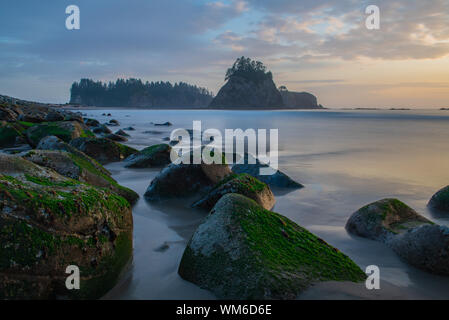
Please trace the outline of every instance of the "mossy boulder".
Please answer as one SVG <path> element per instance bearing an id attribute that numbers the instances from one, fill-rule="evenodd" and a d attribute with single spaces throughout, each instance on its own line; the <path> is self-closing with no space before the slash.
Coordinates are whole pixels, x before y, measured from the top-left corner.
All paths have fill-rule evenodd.
<path id="1" fill-rule="evenodd" d="M 193 235 L 184 252 L 178 271 L 182 278 L 211 291 L 220 299 L 295 299 L 299 293 L 314 283 L 321 281 L 362 281 L 367 277 L 363 272 L 349 257 L 284 216 L 264 209 L 251 199 L 237 194 L 227 194 L 221 198 Z"/>
<path id="2" fill-rule="evenodd" d="M 95 135 L 87 129 L 81 124 L 77 121 L 60 121 L 58 122 L 47 122 L 36 125 L 29 128 L 26 133 L 29 141 L 32 146 L 35 147 L 39 144 L 40 140 L 48 136 L 56 136 L 66 142 L 69 142 L 73 139 L 84 137 L 92 137 Z"/>
<path id="3" fill-rule="evenodd" d="M 262 163 L 259 159 L 255 159 L 253 156 L 246 154 L 242 159 L 236 159 L 237 163 L 232 167 L 232 171 L 237 174 L 246 173 L 269 185 L 271 188 L 290 189 L 299 189 L 304 187 L 303 185 L 293 180 L 288 176 L 284 173 L 278 170 L 271 168 L 272 174 L 267 175 L 261 174 L 261 169 L 265 168 L 269 168 L 269 165 Z M 240 158 L 240 155 L 236 155 L 237 158 Z M 252 158 L 252 163 L 248 160 Z"/>
<path id="4" fill-rule="evenodd" d="M 272 209 L 276 201 L 272 192 L 268 185 L 247 174 L 231 174 L 218 183 L 211 191 L 199 200 L 194 203 L 192 207 L 204 208 L 210 210 L 218 201 L 224 194 L 235 193 L 240 194 L 252 199 L 265 209 L 270 210 Z"/>
<path id="5" fill-rule="evenodd" d="M 431 208 L 436 209 L 440 211 L 447 212 L 449 213 L 449 186 L 446 187 L 440 190 L 433 196 L 429 202 L 428 206 Z"/>
<path id="6" fill-rule="evenodd" d="M 49 169 L 42 168 L 19 157 L 7 156 L 0 156 L 0 299 L 52 299 L 57 298 L 92 299 L 99 298 L 113 287 L 132 257 L 132 215 L 130 205 L 125 199 L 105 189 L 93 187 L 77 181 L 64 177 Z M 66 269 L 70 264 L 80 267 L 81 285 L 80 290 L 67 290 L 65 286 Z"/>
<path id="7" fill-rule="evenodd" d="M 125 160 L 126 164 L 125 167 L 130 168 L 144 168 L 161 166 L 165 166 L 171 162 L 170 157 L 171 147 L 166 144 L 157 144 L 144 149 L 135 154 L 132 155 Z"/>
<path id="8" fill-rule="evenodd" d="M 81 153 L 74 154 L 63 151 L 37 150 L 34 150 L 27 153 L 23 158 L 41 166 L 50 168 L 62 175 L 97 187 L 110 189 L 130 202 L 130 204 L 135 204 L 139 198 L 138 194 L 131 190 L 118 184 L 111 176 L 109 172 L 93 159 Z"/>
<path id="9" fill-rule="evenodd" d="M 23 137 L 23 134 L 21 132 L 20 128 L 18 128 L 18 124 L 14 123 L 12 123 L 2 122 L 4 121 L 0 122 L 0 148 L 12 147 L 16 145 L 18 141 L 18 139 Z"/>
<path id="10" fill-rule="evenodd" d="M 392 237 L 424 224 L 432 224 L 432 222 L 419 214 L 404 203 L 396 199 L 384 199 L 367 205 L 357 211 L 351 216 L 346 225 L 346 229 L 351 233 L 358 236 L 375 240 L 386 242 Z"/>
<path id="11" fill-rule="evenodd" d="M 145 198 L 150 201 L 157 201 L 171 198 L 189 196 L 199 192 L 206 192 L 212 188 L 213 186 L 231 173 L 228 165 L 216 164 L 184 164 L 172 163 L 164 168 L 152 181 L 145 194 Z"/>
<path id="12" fill-rule="evenodd" d="M 131 155 L 138 152 L 136 149 L 127 146 L 111 140 L 106 138 L 79 138 L 71 141 L 70 145 L 74 147 L 96 160 L 102 164 L 106 164 L 112 162 L 117 162 L 121 161 L 125 159 Z"/>

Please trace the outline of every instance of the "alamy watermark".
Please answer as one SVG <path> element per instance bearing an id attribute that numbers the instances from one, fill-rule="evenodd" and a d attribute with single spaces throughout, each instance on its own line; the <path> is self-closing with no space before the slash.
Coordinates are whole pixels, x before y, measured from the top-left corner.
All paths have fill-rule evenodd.
<path id="1" fill-rule="evenodd" d="M 258 160 L 261 165 L 259 169 L 259 175 L 272 175 L 276 173 L 278 169 L 278 129 L 256 129 L 247 129 L 244 131 L 241 129 L 224 129 L 224 138 L 220 130 L 212 128 L 202 131 L 202 125 L 201 121 L 193 121 L 193 130 L 179 129 L 172 131 L 170 138 L 171 141 L 180 141 L 172 149 L 170 156 L 173 163 L 192 164 L 232 164 L 256 164 Z M 269 143 L 267 146 L 267 139 L 269 136 Z M 207 140 L 207 144 L 202 143 Z"/>

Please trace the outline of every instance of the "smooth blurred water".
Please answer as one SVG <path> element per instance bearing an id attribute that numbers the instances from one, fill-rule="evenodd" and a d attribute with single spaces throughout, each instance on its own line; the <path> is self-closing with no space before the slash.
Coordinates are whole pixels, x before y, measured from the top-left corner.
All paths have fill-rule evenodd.
<path id="1" fill-rule="evenodd" d="M 426 209 L 427 202 L 436 191 L 449 184 L 449 111 L 235 111 L 177 110 L 159 111 L 114 109 L 110 110 L 86 110 L 87 116 L 106 122 L 112 118 L 120 121 L 121 125 L 118 129 L 133 126 L 137 130 L 128 132 L 132 135 L 128 144 L 140 149 L 162 141 L 175 128 L 192 128 L 192 120 L 202 120 L 203 130 L 210 128 L 225 129 L 279 129 L 279 155 L 280 169 L 307 187 L 287 194 L 275 193 L 277 201 L 274 211 L 281 213 L 310 230 L 347 254 L 363 268 L 372 264 L 380 266 L 382 280 L 411 294 L 426 298 L 449 298 L 449 279 L 428 274 L 409 266 L 400 260 L 390 249 L 379 243 L 349 236 L 343 227 L 352 213 L 365 204 L 387 197 L 397 197 L 430 219 L 440 224 L 449 225 L 449 216 L 434 215 Z M 171 201 L 156 205 L 149 204 L 143 198 L 143 193 L 159 170 L 155 169 L 130 170 L 124 168 L 122 163 L 107 165 L 119 182 L 138 191 L 142 198 L 133 210 L 135 226 L 135 241 L 134 266 L 125 282 L 113 290 L 106 298 L 131 299 L 199 299 L 215 298 L 212 294 L 181 279 L 176 273 L 186 243 L 206 213 L 187 208 L 192 202 L 187 200 Z M 152 123 L 167 122 L 173 123 L 173 127 L 155 127 Z M 165 250 L 157 250 L 166 242 L 169 247 Z M 112 117 L 101 116 L 105 113 L 112 113 Z M 143 133 L 150 130 L 161 133 Z"/>

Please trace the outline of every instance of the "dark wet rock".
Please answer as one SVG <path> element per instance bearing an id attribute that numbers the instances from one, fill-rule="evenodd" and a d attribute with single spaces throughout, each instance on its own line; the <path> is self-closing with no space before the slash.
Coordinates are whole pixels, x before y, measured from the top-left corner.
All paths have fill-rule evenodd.
<path id="1" fill-rule="evenodd" d="M 53 169 L 60 174 L 69 178 L 84 182 L 97 187 L 109 189 L 128 200 L 131 204 L 135 204 L 139 197 L 135 192 L 118 184 L 110 175 L 110 173 L 94 160 L 85 155 L 74 154 L 63 151 L 43 150 L 34 150 L 27 153 L 23 158 L 41 166 Z"/>
<path id="2" fill-rule="evenodd" d="M 98 126 L 93 128 L 92 131 L 93 132 L 97 134 L 111 134 L 112 132 L 106 125 L 102 124 Z"/>
<path id="3" fill-rule="evenodd" d="M 23 127 L 22 129 L 19 124 L 15 123 L 8 123 L 4 121 L 0 121 L 0 148 L 3 148 L 12 147 L 17 145 L 19 141 L 16 139 L 23 137 L 23 133 L 20 131 L 23 131 Z"/>
<path id="4" fill-rule="evenodd" d="M 6 121 L 11 122 L 16 121 L 19 115 L 13 108 L 5 104 L 1 104 L 0 107 L 0 121 Z"/>
<path id="5" fill-rule="evenodd" d="M 449 228 L 445 226 L 431 225 L 425 225 L 410 230 L 402 235 L 394 237 L 389 244 L 394 251 L 404 260 L 413 266 L 431 273 L 445 276 L 449 276 Z"/>
<path id="6" fill-rule="evenodd" d="M 45 118 L 45 121 L 52 122 L 59 121 L 63 121 L 65 118 L 66 117 L 62 114 L 58 112 L 54 111 L 52 111 L 47 114 Z"/>
<path id="7" fill-rule="evenodd" d="M 87 137 L 94 136 L 92 132 L 85 128 L 83 125 L 76 121 L 63 121 L 61 122 L 52 122 L 39 124 L 31 127 L 26 132 L 28 140 L 33 147 L 37 146 L 42 138 L 49 136 L 56 136 L 66 142 L 69 142 L 70 140 L 82 137 Z"/>
<path id="8" fill-rule="evenodd" d="M 126 164 L 125 167 L 130 168 L 144 168 L 161 166 L 165 166 L 171 162 L 170 157 L 171 147 L 166 144 L 158 144 L 144 149 L 130 156 L 124 160 Z"/>
<path id="9" fill-rule="evenodd" d="M 125 137 L 120 135 L 114 134 L 110 133 L 112 134 L 108 134 L 104 136 L 106 138 L 114 141 L 121 142 L 125 142 L 129 140 Z"/>
<path id="10" fill-rule="evenodd" d="M 431 199 L 428 204 L 429 207 L 435 209 L 445 212 L 449 213 L 449 186 L 446 187 L 438 191 Z"/>
<path id="11" fill-rule="evenodd" d="M 155 201 L 172 198 L 192 195 L 198 192 L 206 192 L 225 177 L 232 173 L 227 165 L 215 164 L 180 164 L 172 163 L 163 169 L 152 181 L 145 194 L 145 198 L 151 201 Z"/>
<path id="12" fill-rule="evenodd" d="M 262 163 L 257 159 L 254 158 L 255 164 L 249 164 L 248 157 L 253 157 L 246 155 L 245 158 L 245 162 L 235 164 L 232 168 L 233 172 L 238 174 L 242 173 L 246 173 L 269 185 L 272 188 L 277 188 L 296 189 L 303 188 L 303 185 L 293 180 L 288 176 L 279 170 L 271 169 L 275 173 L 271 175 L 264 175 L 260 174 L 262 168 L 269 168 L 269 165 Z"/>
<path id="13" fill-rule="evenodd" d="M 346 225 L 347 231 L 355 235 L 366 238 L 383 242 L 388 242 L 392 237 L 422 225 L 428 224 L 432 224 L 432 222 L 420 215 L 414 210 L 402 202 L 396 199 L 384 199 L 370 204 L 360 209 L 351 216 Z"/>
<path id="14" fill-rule="evenodd" d="M 168 122 L 164 122 L 166 123 L 154 123 L 154 126 L 172 126 L 172 123 Z"/>
<path id="15" fill-rule="evenodd" d="M 18 120 L 20 121 L 34 123 L 41 123 L 46 121 L 45 116 L 46 118 L 46 115 L 42 113 L 36 113 L 30 112 L 28 113 L 27 113 L 19 115 Z"/>
<path id="16" fill-rule="evenodd" d="M 270 210 L 272 209 L 276 201 L 272 192 L 268 185 L 247 174 L 231 174 L 218 183 L 211 191 L 202 198 L 193 204 L 194 207 L 204 208 L 210 210 L 218 201 L 222 197 L 226 194 L 235 193 L 243 195 L 255 201 L 265 209 Z"/>
<path id="17" fill-rule="evenodd" d="M 132 148 L 109 139 L 103 138 L 79 138 L 71 141 L 70 145 L 76 148 L 96 160 L 102 164 L 121 161 L 128 157 L 132 154 L 139 152 Z"/>
<path id="18" fill-rule="evenodd" d="M 135 128 L 131 127 L 127 127 L 127 128 L 122 129 L 125 131 L 135 131 Z"/>
<path id="19" fill-rule="evenodd" d="M 84 121 L 85 124 L 90 127 L 96 127 L 100 126 L 100 122 L 98 120 L 89 118 L 85 118 Z"/>
<path id="20" fill-rule="evenodd" d="M 263 299 L 295 299 L 297 295 L 314 283 L 322 281 L 363 281 L 366 277 L 363 271 L 346 255 L 287 218 L 278 214 L 264 209 L 251 199 L 237 194 L 227 194 L 221 198 L 191 238 L 183 255 L 178 272 L 182 278 L 212 292 L 220 299 L 258 300 Z"/>
<path id="21" fill-rule="evenodd" d="M 156 135 L 163 134 L 163 132 L 161 131 L 147 130 L 149 131 L 145 131 L 142 133 L 147 134 L 152 134 Z"/>
<path id="22" fill-rule="evenodd" d="M 131 259 L 132 255 L 132 216 L 130 204 L 123 198 L 105 189 L 94 187 L 62 176 L 50 169 L 41 167 L 20 157 L 0 155 L 0 299 L 53 299 L 57 297 L 75 299 L 98 299 L 113 287 Z M 81 290 L 69 290 L 65 287 L 66 269 L 67 265 L 77 265 L 81 270 Z"/>
<path id="23" fill-rule="evenodd" d="M 115 135 L 119 135 L 125 137 L 129 137 L 131 136 L 124 131 L 120 129 L 120 131 L 119 129 L 116 133 L 115 131 Z"/>
<path id="24" fill-rule="evenodd" d="M 170 137 L 165 137 L 161 140 L 166 141 L 170 141 Z"/>
<path id="25" fill-rule="evenodd" d="M 116 119 L 112 119 L 106 124 L 109 126 L 120 126 L 120 125 L 119 121 L 115 120 Z"/>

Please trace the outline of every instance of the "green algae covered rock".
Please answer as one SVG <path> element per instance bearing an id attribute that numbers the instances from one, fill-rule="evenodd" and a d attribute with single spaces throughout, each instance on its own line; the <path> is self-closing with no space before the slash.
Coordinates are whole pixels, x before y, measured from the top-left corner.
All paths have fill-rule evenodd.
<path id="1" fill-rule="evenodd" d="M 433 224 L 431 221 L 420 215 L 414 210 L 402 202 L 396 199 L 384 199 L 370 204 L 360 209 L 351 216 L 346 225 L 346 229 L 353 234 L 362 237 L 383 242 L 387 242 L 394 236 L 405 232 L 416 227 L 427 224 Z"/>
<path id="2" fill-rule="evenodd" d="M 33 150 L 24 155 L 24 158 L 38 165 L 53 169 L 61 175 L 98 187 L 109 189 L 128 200 L 131 204 L 135 204 L 139 198 L 138 194 L 131 190 L 118 184 L 110 175 L 109 172 L 93 159 L 83 154 L 79 151 L 75 154 L 70 153 L 63 151 L 37 150 Z"/>
<path id="3" fill-rule="evenodd" d="M 224 194 L 233 193 L 241 194 L 255 201 L 265 209 L 270 210 L 272 209 L 276 201 L 272 192 L 268 185 L 247 174 L 232 174 L 227 177 L 217 184 L 209 193 L 195 203 L 191 206 L 203 208 L 210 210 Z"/>
<path id="4" fill-rule="evenodd" d="M 43 168 L 19 157 L 1 155 L 0 160 L 0 299 L 44 299 L 63 298 L 88 299 L 99 298 L 112 288 L 132 257 L 132 217 L 130 205 L 125 199 L 105 189 L 93 187 L 62 176 L 47 168 Z M 79 266 L 81 281 L 80 290 L 67 290 L 65 286 L 66 268 L 70 265 Z"/>
<path id="5" fill-rule="evenodd" d="M 162 166 L 166 165 L 170 163 L 170 157 L 171 147 L 166 144 L 157 144 L 144 149 L 137 153 L 130 156 L 125 160 L 126 164 L 125 167 L 130 168 L 145 168 L 157 166 Z"/>
<path id="6" fill-rule="evenodd" d="M 19 128 L 18 128 L 12 123 L 0 122 L 0 148 L 10 147 L 15 146 L 18 138 L 23 136 Z"/>
<path id="7" fill-rule="evenodd" d="M 237 194 L 227 194 L 221 198 L 191 238 L 183 255 L 178 271 L 182 278 L 211 291 L 220 299 L 295 299 L 298 294 L 312 284 L 321 281 L 362 281 L 367 277 L 360 268 L 349 258 L 341 252 L 287 218 L 264 209 L 251 199 Z"/>
<path id="8" fill-rule="evenodd" d="M 429 202 L 428 206 L 434 209 L 449 213 L 449 186 L 446 187 L 440 190 L 433 196 Z"/>
<path id="9" fill-rule="evenodd" d="M 102 164 L 106 164 L 112 162 L 118 162 L 123 160 L 133 154 L 139 152 L 135 149 L 109 139 L 103 138 L 81 138 L 83 137 L 72 140 L 69 144 L 79 150 L 96 160 Z"/>
<path id="10" fill-rule="evenodd" d="M 77 121 L 60 121 L 58 122 L 45 122 L 31 127 L 27 130 L 27 134 L 28 140 L 33 147 L 37 146 L 42 138 L 49 136 L 56 136 L 66 142 L 69 142 L 73 139 L 81 137 L 91 137 L 95 135 L 87 129 L 85 129 L 83 125 Z"/>

